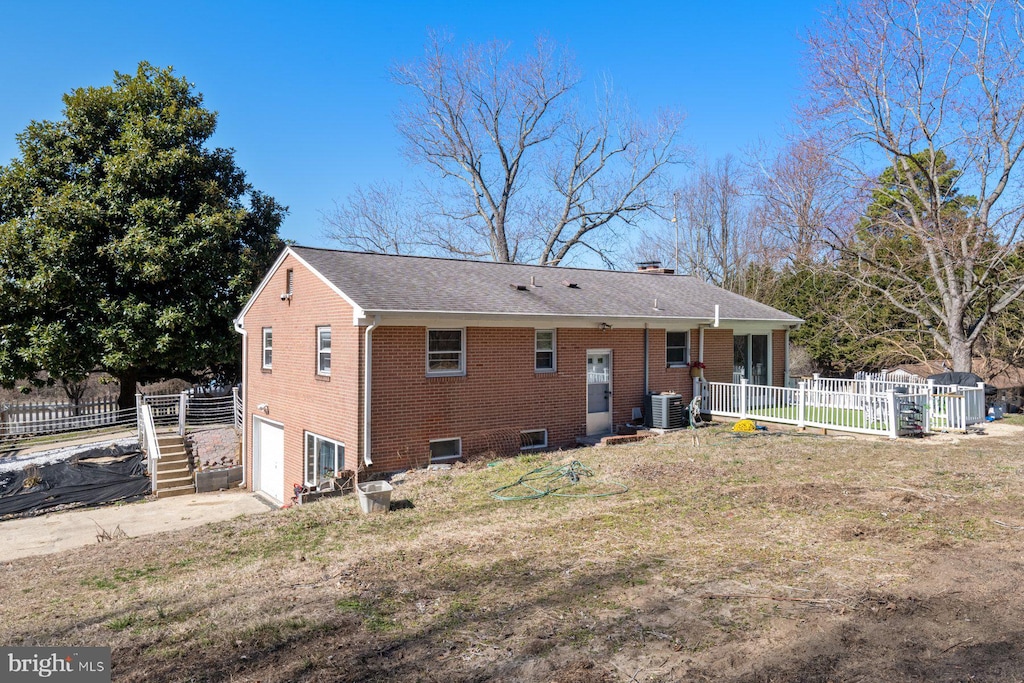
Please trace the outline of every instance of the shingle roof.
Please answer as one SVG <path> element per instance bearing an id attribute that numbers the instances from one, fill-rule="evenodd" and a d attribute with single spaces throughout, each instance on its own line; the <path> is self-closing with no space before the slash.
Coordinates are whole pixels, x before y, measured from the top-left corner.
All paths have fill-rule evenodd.
<path id="1" fill-rule="evenodd" d="M 407 256 L 397 256 L 293 246 L 291 250 L 368 313 L 402 312 L 576 316 L 708 319 L 714 316 L 714 304 L 719 304 L 721 319 L 772 321 L 795 324 L 799 318 L 688 276 L 542 266 Z"/>

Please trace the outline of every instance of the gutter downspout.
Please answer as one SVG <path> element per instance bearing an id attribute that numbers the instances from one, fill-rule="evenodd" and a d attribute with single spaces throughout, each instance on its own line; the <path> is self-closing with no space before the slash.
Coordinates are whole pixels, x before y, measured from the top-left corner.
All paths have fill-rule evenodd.
<path id="1" fill-rule="evenodd" d="M 363 457 L 365 465 L 369 467 L 373 464 L 370 450 L 371 426 L 372 371 L 372 332 L 380 323 L 380 315 L 375 315 L 373 323 L 365 328 L 364 339 L 364 388 L 363 407 L 364 411 L 363 424 Z"/>
<path id="2" fill-rule="evenodd" d="M 646 397 L 649 392 L 649 328 L 648 323 L 644 323 L 644 367 L 643 390 L 643 396 Z"/>
<path id="3" fill-rule="evenodd" d="M 247 366 L 248 346 L 247 331 L 244 327 L 244 323 L 236 319 L 234 322 L 234 330 L 242 336 L 242 369 L 241 400 L 242 404 L 241 447 L 242 456 L 241 460 L 242 468 L 242 480 L 239 486 L 243 488 L 247 487 L 247 470 L 246 466 L 247 444 L 246 438 L 247 428 L 247 406 L 246 402 L 247 398 Z"/>

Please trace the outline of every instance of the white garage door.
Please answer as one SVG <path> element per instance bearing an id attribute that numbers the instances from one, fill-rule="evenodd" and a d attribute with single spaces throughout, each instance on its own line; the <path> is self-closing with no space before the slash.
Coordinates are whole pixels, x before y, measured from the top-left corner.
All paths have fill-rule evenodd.
<path id="1" fill-rule="evenodd" d="M 256 463 L 257 482 L 257 489 L 263 492 L 279 502 L 284 503 L 284 476 L 283 469 L 284 447 L 284 431 L 283 426 L 254 418 L 254 459 Z"/>

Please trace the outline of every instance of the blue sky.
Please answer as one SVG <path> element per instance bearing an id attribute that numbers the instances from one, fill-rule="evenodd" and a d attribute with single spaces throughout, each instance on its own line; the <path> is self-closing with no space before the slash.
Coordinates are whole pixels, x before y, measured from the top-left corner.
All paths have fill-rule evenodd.
<path id="1" fill-rule="evenodd" d="M 141 59 L 160 66 L 172 65 L 197 86 L 208 106 L 220 114 L 214 145 L 231 147 L 253 185 L 291 207 L 281 236 L 314 246 L 332 246 L 323 236 L 322 216 L 357 185 L 384 178 L 397 181 L 412 174 L 401 154 L 392 116 L 404 93 L 387 79 L 390 65 L 415 59 L 422 51 L 428 29 L 448 30 L 458 42 L 502 39 L 526 48 L 539 33 L 571 48 L 586 78 L 607 78 L 644 114 L 666 106 L 686 112 L 685 139 L 692 147 L 712 157 L 735 153 L 760 139 L 774 142 L 789 122 L 800 90 L 800 38 L 826 4 L 820 0 L 704 2 L 457 2 L 127 3 L 0 0 L 0 94 L 0 165 L 18 154 L 15 136 L 32 120 L 60 118 L 62 94 L 76 87 L 109 85 L 115 70 L 132 72 Z"/>

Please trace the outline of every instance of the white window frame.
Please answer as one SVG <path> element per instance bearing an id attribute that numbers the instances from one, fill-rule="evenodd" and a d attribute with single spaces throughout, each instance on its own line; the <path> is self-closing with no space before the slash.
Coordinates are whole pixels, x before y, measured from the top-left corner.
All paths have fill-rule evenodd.
<path id="1" fill-rule="evenodd" d="M 458 443 L 458 454 L 451 456 L 444 456 L 436 458 L 434 457 L 432 451 L 430 454 L 430 463 L 440 463 L 451 462 L 460 459 L 462 456 L 462 442 L 461 437 L 448 437 L 450 438 L 434 439 L 429 441 L 429 445 L 431 446 L 436 443 L 447 442 L 451 442 L 453 441 Z"/>
<path id="2" fill-rule="evenodd" d="M 666 366 L 676 368 L 688 367 L 689 363 L 690 349 L 690 334 L 689 330 L 666 330 Z M 670 362 L 668 359 L 668 353 L 670 349 L 677 349 L 681 347 L 684 351 L 684 362 Z M 675 345 L 669 345 L 669 334 L 686 334 L 685 344 L 681 346 Z"/>
<path id="3" fill-rule="evenodd" d="M 303 470 L 304 486 L 315 487 L 320 484 L 320 443 L 328 443 L 333 445 L 335 449 L 335 464 L 334 475 L 344 469 L 345 449 L 344 443 L 305 430 L 304 435 Z M 311 463 L 313 478 L 309 476 Z"/>
<path id="4" fill-rule="evenodd" d="M 263 327 L 261 336 L 262 346 L 262 369 L 272 369 L 272 327 Z M 268 344 L 268 336 L 270 340 Z"/>
<path id="5" fill-rule="evenodd" d="M 535 372 L 540 373 L 552 373 L 557 371 L 557 331 L 554 329 L 535 329 L 535 346 L 534 350 L 535 362 Z M 551 333 L 551 349 L 541 349 L 538 345 L 538 335 L 541 333 Z M 540 368 L 537 363 L 539 354 L 551 352 L 551 368 Z"/>
<path id="6" fill-rule="evenodd" d="M 331 346 L 332 339 L 331 334 L 331 328 L 328 324 L 327 326 L 316 326 L 316 333 L 317 355 L 316 366 L 318 375 L 327 376 L 331 376 L 331 361 L 332 359 Z M 328 345 L 325 351 L 323 347 L 321 333 L 326 330 L 328 337 Z M 327 363 L 326 371 L 323 366 L 323 361 L 326 357 Z"/>
<path id="7" fill-rule="evenodd" d="M 523 430 L 520 432 L 522 436 L 529 433 L 543 432 L 543 443 L 539 444 L 521 446 L 519 451 L 524 451 L 544 449 L 548 447 L 548 432 L 546 428 L 537 429 Z"/>
<path id="8" fill-rule="evenodd" d="M 426 333 L 426 351 L 425 366 L 427 376 L 462 376 L 466 374 L 466 332 L 465 328 L 427 328 Z M 460 332 L 460 348 L 458 352 L 458 368 L 447 370 L 432 370 L 430 366 L 431 361 L 430 338 L 432 332 Z M 436 351 L 432 353 L 456 353 L 451 351 Z"/>

